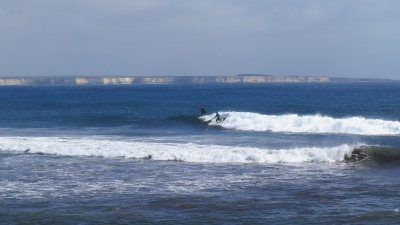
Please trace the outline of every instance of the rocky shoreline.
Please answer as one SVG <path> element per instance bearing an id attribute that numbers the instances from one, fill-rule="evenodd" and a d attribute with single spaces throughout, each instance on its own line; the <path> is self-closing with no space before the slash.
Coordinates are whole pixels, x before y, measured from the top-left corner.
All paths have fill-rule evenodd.
<path id="1" fill-rule="evenodd" d="M 335 78 L 324 76 L 283 76 L 261 75 L 247 75 L 230 76 L 132 76 L 110 77 L 83 77 L 79 76 L 75 77 L 63 77 L 21 78 L 0 78 L 0 85 L 39 85 L 62 84 L 77 85 L 104 84 L 162 84 L 185 83 L 300 83 L 323 82 L 392 82 L 398 80 L 380 79 L 346 78 Z"/>

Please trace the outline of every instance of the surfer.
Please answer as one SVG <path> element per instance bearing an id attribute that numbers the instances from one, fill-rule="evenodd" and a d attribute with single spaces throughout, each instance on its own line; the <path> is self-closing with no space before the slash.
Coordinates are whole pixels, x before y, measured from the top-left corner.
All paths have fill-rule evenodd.
<path id="1" fill-rule="evenodd" d="M 218 112 L 216 112 L 216 116 L 213 118 L 216 118 L 216 122 L 219 123 L 221 120 L 220 116 Z"/>
<path id="2" fill-rule="evenodd" d="M 200 107 L 201 116 L 205 115 L 206 113 L 205 109 L 202 107 Z"/>

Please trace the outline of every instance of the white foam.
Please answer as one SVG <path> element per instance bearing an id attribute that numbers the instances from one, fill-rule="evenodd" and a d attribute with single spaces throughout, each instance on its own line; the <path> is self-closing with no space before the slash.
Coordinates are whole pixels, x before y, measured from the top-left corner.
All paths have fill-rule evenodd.
<path id="1" fill-rule="evenodd" d="M 282 115 L 265 115 L 256 113 L 244 112 L 220 112 L 221 115 L 227 115 L 227 118 L 223 122 L 218 124 L 212 119 L 214 115 L 211 115 L 200 117 L 203 121 L 208 121 L 210 125 L 216 126 L 217 125 L 228 129 L 232 129 L 248 131 L 266 131 L 281 132 L 304 133 L 338 133 L 364 135 L 400 135 L 400 122 L 394 121 L 389 121 L 378 119 L 367 119 L 362 117 L 336 118 L 318 115 L 307 115 L 301 116 L 296 114 Z"/>
<path id="2" fill-rule="evenodd" d="M 61 155 L 68 156 L 85 156 L 108 157 L 143 158 L 148 158 L 150 155 L 152 160 L 173 160 L 189 162 L 218 163 L 283 163 L 322 162 L 338 162 L 344 160 L 345 155 L 349 155 L 354 147 L 348 145 L 344 145 L 333 147 L 316 147 L 304 148 L 282 149 L 268 149 L 245 147 L 210 145 L 202 145 L 189 143 L 185 144 L 179 143 L 158 143 L 133 141 L 109 140 L 93 138 L 81 138 L 77 137 L 73 138 L 45 137 L 0 137 L 0 149 L 4 151 L 15 151 L 33 153 L 40 153 Z"/>

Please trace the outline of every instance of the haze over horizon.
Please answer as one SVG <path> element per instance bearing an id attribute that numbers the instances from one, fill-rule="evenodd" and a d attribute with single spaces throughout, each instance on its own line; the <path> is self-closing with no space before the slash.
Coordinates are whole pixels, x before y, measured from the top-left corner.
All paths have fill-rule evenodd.
<path id="1" fill-rule="evenodd" d="M 95 76 L 233 76 L 239 74 L 266 74 L 278 76 L 294 75 L 303 76 L 327 76 L 332 77 L 400 79 L 400 1 L 394 0 L 310 0 L 304 1 L 276 0 L 252 0 L 248 1 L 224 0 L 185 1 L 181 0 L 60 0 L 56 1 L 46 0 L 0 0 L 0 77 Z"/>

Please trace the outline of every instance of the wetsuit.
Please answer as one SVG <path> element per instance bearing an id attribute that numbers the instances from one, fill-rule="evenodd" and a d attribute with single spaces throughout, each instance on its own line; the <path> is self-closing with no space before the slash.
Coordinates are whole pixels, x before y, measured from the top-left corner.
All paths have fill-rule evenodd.
<path id="1" fill-rule="evenodd" d="M 221 120 L 219 113 L 217 111 L 215 118 L 216 118 L 216 122 L 220 122 Z"/>
<path id="2" fill-rule="evenodd" d="M 201 111 L 201 116 L 205 115 L 206 114 L 206 110 L 205 112 L 204 108 L 200 107 L 201 109 L 200 113 Z"/>

